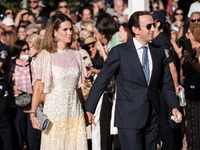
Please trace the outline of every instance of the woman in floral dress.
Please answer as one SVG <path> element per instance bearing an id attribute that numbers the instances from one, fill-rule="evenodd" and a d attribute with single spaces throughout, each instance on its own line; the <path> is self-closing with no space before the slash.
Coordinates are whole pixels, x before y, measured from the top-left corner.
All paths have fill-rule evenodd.
<path id="1" fill-rule="evenodd" d="M 34 90 L 32 101 L 32 106 L 30 116 L 31 121 L 34 128 L 39 129 L 40 125 L 36 116 L 36 112 L 40 97 L 43 92 L 47 94 L 46 95 L 44 106 L 44 112 L 48 117 L 52 124 L 48 127 L 47 131 L 42 133 L 41 146 L 41 150 L 87 150 L 86 128 L 85 123 L 83 107 L 84 107 L 84 101 L 81 94 L 80 87 L 85 75 L 85 67 L 83 64 L 82 59 L 78 51 L 69 48 L 72 40 L 73 29 L 72 28 L 72 22 L 70 18 L 62 14 L 58 14 L 51 17 L 48 22 L 45 35 L 41 46 L 41 50 L 36 59 L 33 78 Z"/>

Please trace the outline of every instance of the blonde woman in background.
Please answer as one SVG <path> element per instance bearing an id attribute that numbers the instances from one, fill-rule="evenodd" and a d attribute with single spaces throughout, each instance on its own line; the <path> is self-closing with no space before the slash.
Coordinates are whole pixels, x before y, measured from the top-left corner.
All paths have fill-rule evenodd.
<path id="1" fill-rule="evenodd" d="M 81 29 L 80 33 L 81 41 L 81 46 L 80 44 L 81 48 L 84 44 L 84 41 L 87 37 L 94 36 L 94 32 L 96 23 L 97 22 L 91 19 L 86 19 L 88 20 L 83 20 L 81 23 Z"/>
<path id="2" fill-rule="evenodd" d="M 94 32 L 94 28 L 96 24 L 96 21 L 92 20 L 93 19 L 89 19 L 87 20 L 83 20 L 81 24 L 81 32 L 80 33 L 82 38 L 85 39 L 90 36 L 93 36 Z"/>
<path id="3" fill-rule="evenodd" d="M 29 52 L 29 57 L 33 59 L 31 60 L 34 61 L 37 54 L 40 48 L 41 40 L 40 36 L 37 34 L 32 34 L 28 36 L 26 40 L 28 44 L 30 49 Z"/>
<path id="4" fill-rule="evenodd" d="M 11 58 L 15 57 L 14 56 L 13 48 L 15 41 L 16 43 L 17 38 L 16 34 L 12 31 L 5 31 L 1 33 L 1 39 L 2 43 L 3 43 L 8 46 L 8 52 Z"/>
<path id="5" fill-rule="evenodd" d="M 17 38 L 14 32 L 12 31 L 5 31 L 1 33 L 1 39 L 2 43 L 3 43 L 8 46 L 13 47 L 14 44 L 17 39 Z"/>

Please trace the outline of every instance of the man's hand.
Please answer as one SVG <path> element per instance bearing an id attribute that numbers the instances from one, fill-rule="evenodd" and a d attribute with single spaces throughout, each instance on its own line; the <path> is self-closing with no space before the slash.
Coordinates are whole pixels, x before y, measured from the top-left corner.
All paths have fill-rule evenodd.
<path id="1" fill-rule="evenodd" d="M 178 109 L 176 108 L 175 107 L 172 111 L 172 113 L 174 117 L 174 121 L 177 123 L 181 123 L 182 121 L 182 115 Z"/>
<path id="2" fill-rule="evenodd" d="M 88 117 L 89 124 L 93 124 L 95 127 L 96 125 L 94 121 L 95 116 L 90 112 L 86 112 L 86 113 Z"/>
<path id="3" fill-rule="evenodd" d="M 176 92 L 177 97 L 182 89 L 183 92 L 184 91 L 185 91 L 183 87 L 182 86 L 178 84 L 175 88 Z"/>

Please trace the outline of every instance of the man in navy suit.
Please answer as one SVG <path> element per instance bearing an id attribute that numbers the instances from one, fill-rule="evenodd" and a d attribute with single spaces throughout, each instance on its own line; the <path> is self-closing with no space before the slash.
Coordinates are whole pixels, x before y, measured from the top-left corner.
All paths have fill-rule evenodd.
<path id="1" fill-rule="evenodd" d="M 120 142 L 123 150 L 156 150 L 156 145 L 158 137 L 160 107 L 159 96 L 159 91 L 161 91 L 165 97 L 166 102 L 171 109 L 175 119 L 179 124 L 182 120 L 182 114 L 178 111 L 179 105 L 175 93 L 173 83 L 168 64 L 164 51 L 157 46 L 149 43 L 153 38 L 155 28 L 155 24 L 153 19 L 149 12 L 145 11 L 138 11 L 133 13 L 129 20 L 129 27 L 133 34 L 134 38 L 126 43 L 116 46 L 109 52 L 108 57 L 89 94 L 86 104 L 86 111 L 88 116 L 89 122 L 95 124 L 93 115 L 100 97 L 113 75 L 116 77 L 117 95 L 115 115 L 115 125 L 118 129 Z"/>

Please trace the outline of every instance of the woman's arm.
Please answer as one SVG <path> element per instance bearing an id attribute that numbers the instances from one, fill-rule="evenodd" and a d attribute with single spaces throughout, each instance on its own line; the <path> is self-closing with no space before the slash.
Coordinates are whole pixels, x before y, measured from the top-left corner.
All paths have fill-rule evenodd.
<path id="1" fill-rule="evenodd" d="M 40 125 L 37 118 L 37 113 L 36 115 L 37 111 L 37 108 L 40 102 L 40 98 L 43 92 L 44 86 L 44 84 L 40 81 L 42 80 L 37 80 L 35 83 L 34 88 L 32 100 L 31 110 L 30 117 L 32 124 L 33 128 L 38 129 L 40 129 Z"/>
<path id="2" fill-rule="evenodd" d="M 180 90 L 183 90 L 184 92 L 184 88 L 180 85 L 179 84 L 178 80 L 178 76 L 176 68 L 174 63 L 172 62 L 170 63 L 169 64 L 170 70 L 174 84 L 175 89 L 177 97 L 179 94 Z"/>
<path id="3" fill-rule="evenodd" d="M 185 60 L 185 58 L 182 58 L 180 61 L 180 83 L 183 84 L 184 78 L 183 74 L 183 70 L 182 66 Z"/>
<path id="4" fill-rule="evenodd" d="M 179 48 L 177 44 L 174 40 L 171 40 L 171 43 L 173 47 L 179 58 L 180 60 L 182 56 L 182 47 Z"/>

